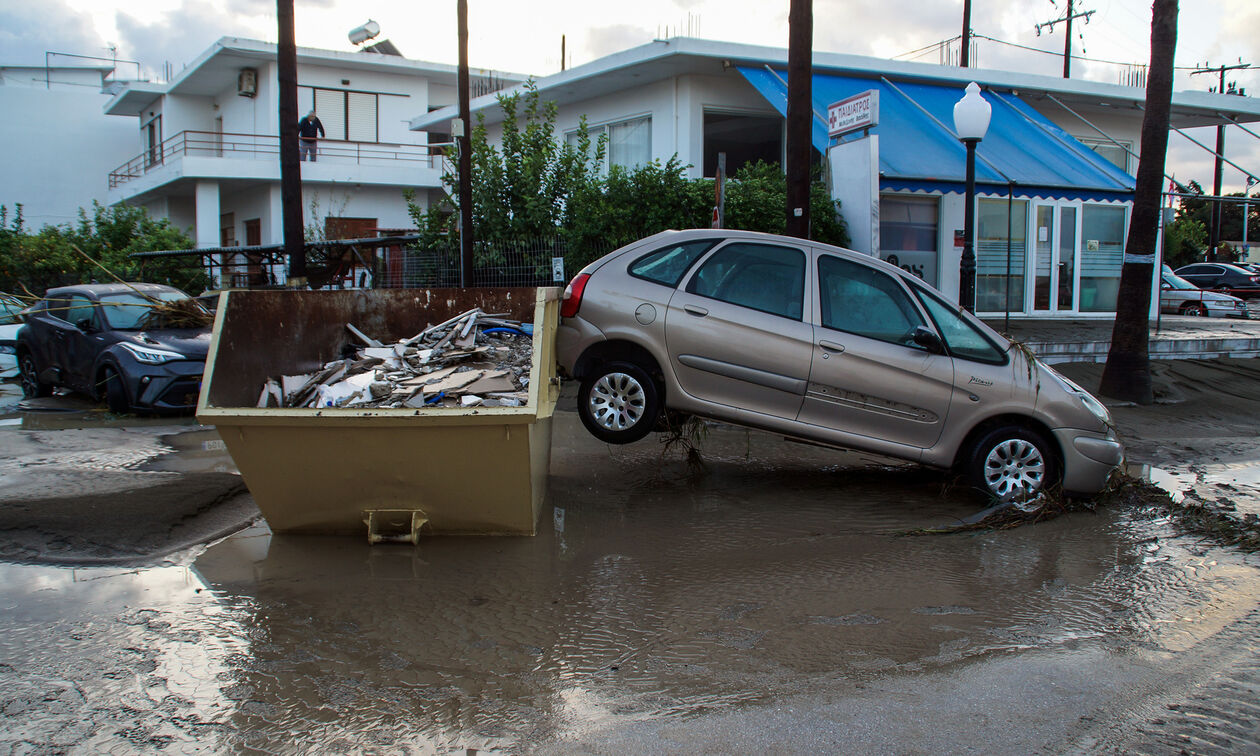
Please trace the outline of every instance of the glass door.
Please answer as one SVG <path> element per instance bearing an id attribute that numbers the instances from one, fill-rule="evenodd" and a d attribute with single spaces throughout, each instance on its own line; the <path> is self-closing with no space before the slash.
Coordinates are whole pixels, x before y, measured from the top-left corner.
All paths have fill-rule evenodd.
<path id="1" fill-rule="evenodd" d="M 1056 269 L 1057 283 L 1055 287 L 1057 298 L 1055 310 L 1076 310 L 1076 267 L 1075 262 L 1078 248 L 1077 207 L 1060 207 L 1060 213 Z"/>
<path id="2" fill-rule="evenodd" d="M 1055 275 L 1057 271 L 1055 263 L 1054 205 L 1037 205 L 1035 209 L 1036 216 L 1034 258 L 1034 285 L 1033 308 L 1035 312 L 1046 312 L 1053 308 L 1051 293 L 1055 291 Z"/>

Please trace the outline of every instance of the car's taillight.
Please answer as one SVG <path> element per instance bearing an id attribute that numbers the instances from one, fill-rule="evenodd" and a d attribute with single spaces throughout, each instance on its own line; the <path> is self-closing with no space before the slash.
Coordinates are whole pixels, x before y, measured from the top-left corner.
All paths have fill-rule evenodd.
<path id="1" fill-rule="evenodd" d="M 591 275 L 584 273 L 579 273 L 569 284 L 565 290 L 560 312 L 561 317 L 568 318 L 576 316 L 579 310 L 585 287 Z"/>
<path id="2" fill-rule="evenodd" d="M 1249 280 L 1253 283 L 1260 283 L 1260 276 L 1251 276 Z"/>

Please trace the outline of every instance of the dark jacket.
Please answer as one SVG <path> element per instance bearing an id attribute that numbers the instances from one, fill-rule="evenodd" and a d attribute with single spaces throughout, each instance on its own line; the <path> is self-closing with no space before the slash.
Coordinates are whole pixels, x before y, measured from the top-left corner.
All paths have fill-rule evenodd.
<path id="1" fill-rule="evenodd" d="M 317 135 L 321 137 L 325 136 L 325 131 L 318 117 L 307 116 L 302 118 L 299 124 L 299 137 L 305 139 L 315 139 Z"/>

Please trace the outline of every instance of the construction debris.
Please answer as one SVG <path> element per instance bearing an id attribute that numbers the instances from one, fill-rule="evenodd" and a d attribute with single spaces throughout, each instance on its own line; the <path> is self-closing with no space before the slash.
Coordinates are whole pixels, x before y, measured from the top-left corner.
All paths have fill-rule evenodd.
<path id="1" fill-rule="evenodd" d="M 475 308 L 393 344 L 385 344 L 347 323 L 346 328 L 362 346 L 350 347 L 354 356 L 330 362 L 314 374 L 284 375 L 268 380 L 262 388 L 257 407 L 314 408 L 338 407 L 399 408 L 526 406 L 532 356 L 532 326 Z"/>

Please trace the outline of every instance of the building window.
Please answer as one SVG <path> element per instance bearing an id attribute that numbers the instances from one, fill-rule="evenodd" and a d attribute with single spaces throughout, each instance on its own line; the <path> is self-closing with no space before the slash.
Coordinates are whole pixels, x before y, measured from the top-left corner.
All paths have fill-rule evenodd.
<path id="1" fill-rule="evenodd" d="M 1122 265 L 1127 211 L 1125 206 L 1087 205 L 1082 210 L 1082 245 L 1080 269 L 1080 311 L 1085 312 L 1112 312 L 1116 310 Z"/>
<path id="2" fill-rule="evenodd" d="M 1008 203 L 1007 199 L 980 199 L 977 213 L 975 250 L 976 260 L 976 312 L 1022 312 L 1024 308 L 1024 277 L 1027 248 L 1027 201 L 1021 200 Z"/>
<path id="3" fill-rule="evenodd" d="M 625 121 L 587 128 L 592 153 L 601 136 L 607 136 L 607 165 L 632 169 L 650 163 L 652 158 L 651 147 L 651 117 L 647 116 Z M 579 133 L 575 130 L 566 133 L 566 143 L 576 150 L 579 140 Z"/>
<path id="4" fill-rule="evenodd" d="M 312 87 L 299 87 L 299 110 L 302 117 L 313 108 L 325 130 L 327 139 L 348 141 L 369 142 L 379 142 L 378 119 L 378 95 L 374 93 L 327 89 Z"/>
<path id="5" fill-rule="evenodd" d="M 1119 144 L 1104 139 L 1078 138 L 1080 142 L 1120 169 L 1128 173 L 1130 156 L 1128 150 L 1132 150 L 1133 144 L 1129 142 L 1118 140 Z"/>
<path id="6" fill-rule="evenodd" d="M 879 206 L 880 257 L 886 261 L 898 266 L 933 286 L 937 285 L 938 275 L 939 202 L 935 197 L 905 197 L 894 195 L 881 195 Z"/>
<path id="7" fill-rule="evenodd" d="M 706 111 L 704 115 L 703 136 L 703 169 L 705 177 L 716 177 L 718 153 L 725 153 L 727 176 L 733 175 L 746 164 L 761 161 L 768 163 L 780 163 L 783 159 L 783 139 L 784 119 L 777 115 L 754 115 Z"/>

